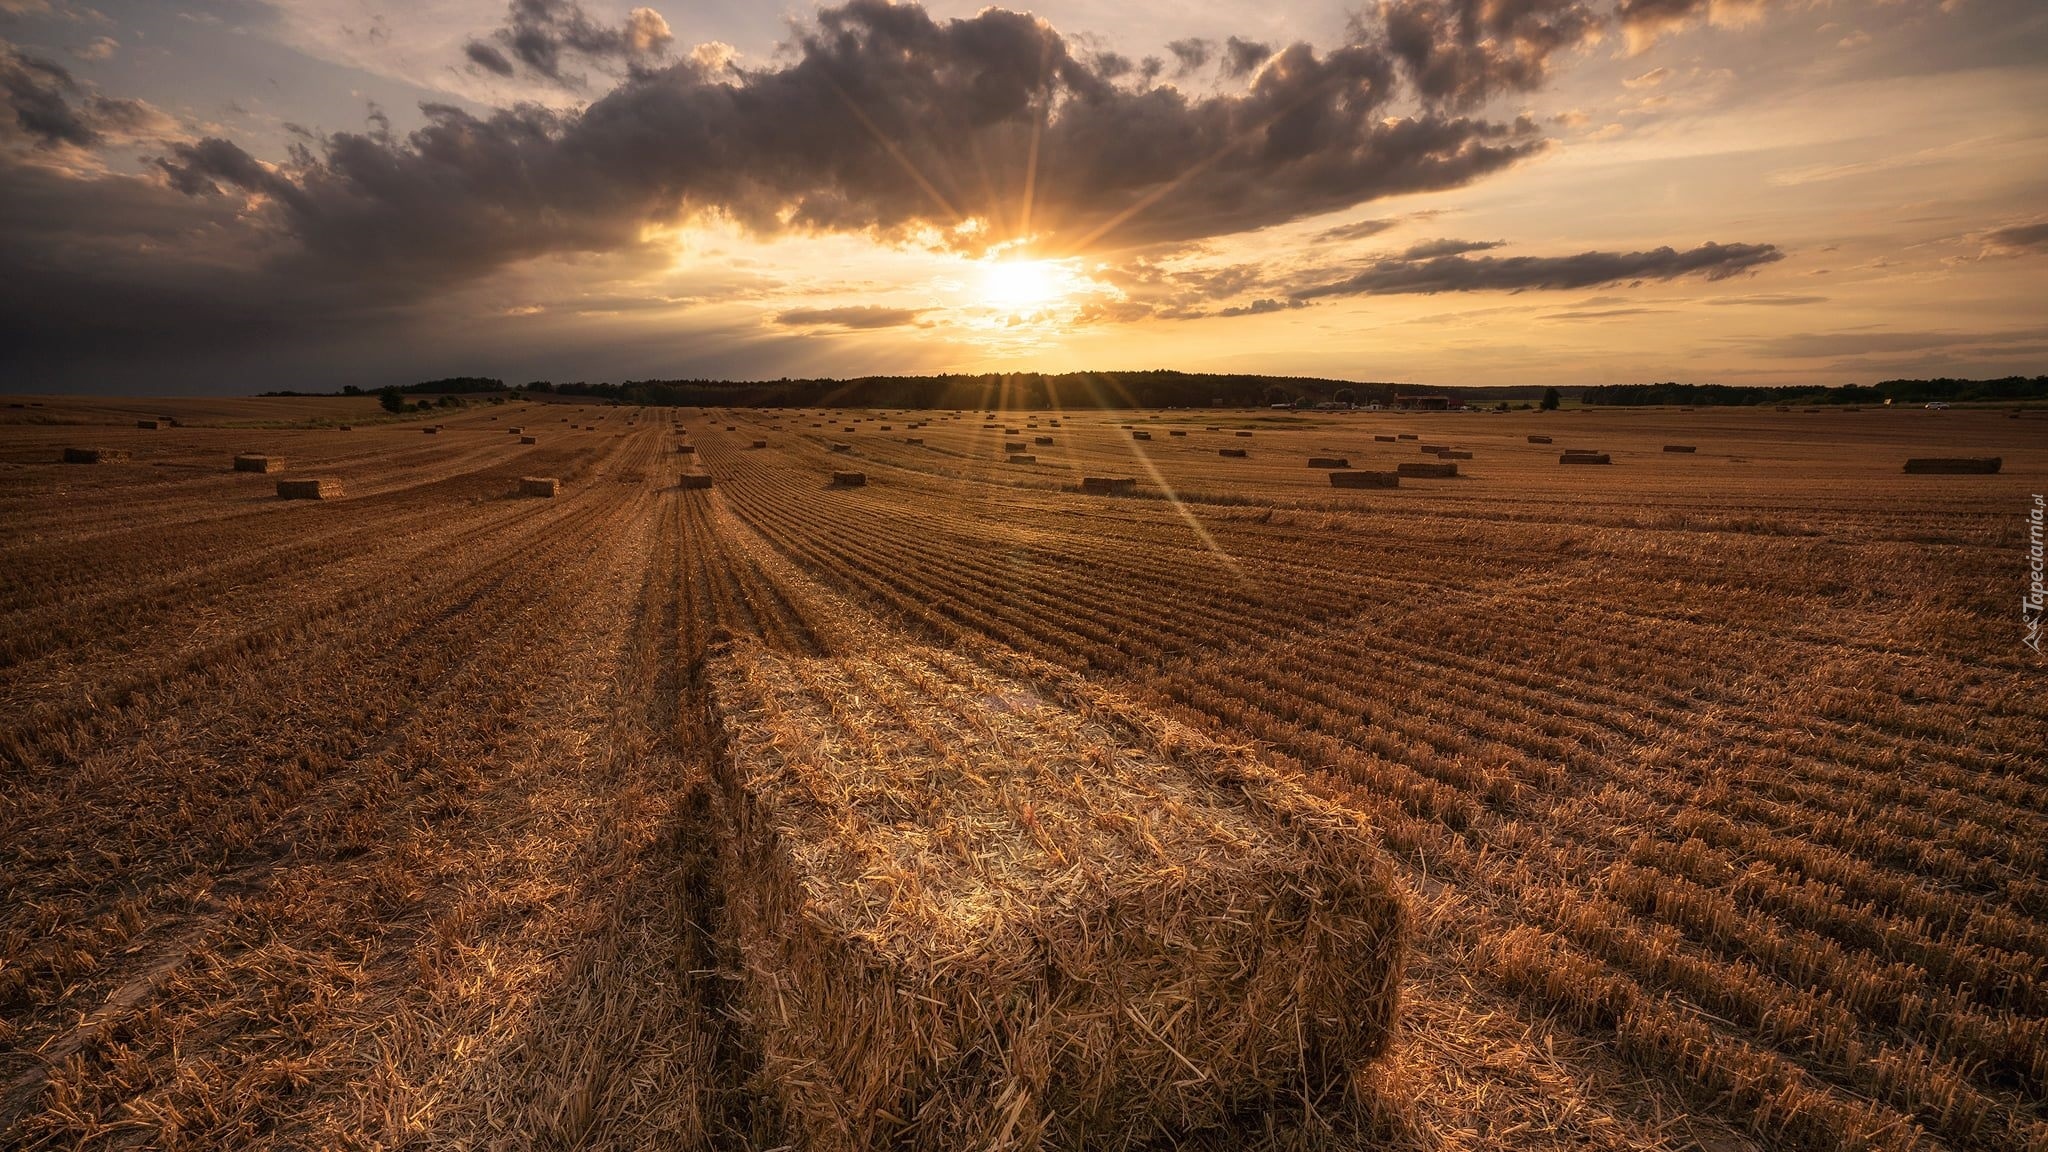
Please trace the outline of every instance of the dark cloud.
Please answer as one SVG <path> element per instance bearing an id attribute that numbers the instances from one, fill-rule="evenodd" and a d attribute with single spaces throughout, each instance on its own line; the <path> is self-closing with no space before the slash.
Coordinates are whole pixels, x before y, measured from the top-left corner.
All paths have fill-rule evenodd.
<path id="1" fill-rule="evenodd" d="M 1185 75 L 1203 68 L 1215 54 L 1216 46 L 1213 41 L 1199 38 L 1187 38 L 1170 42 L 1166 47 L 1178 62 L 1177 74 Z"/>
<path id="2" fill-rule="evenodd" d="M 1301 289 L 1292 294 L 1298 299 L 1350 295 L 1415 294 L 1468 291 L 1508 291 L 1578 289 L 1609 284 L 1697 276 L 1720 281 L 1783 258 L 1775 244 L 1706 244 L 1683 252 L 1667 247 L 1644 252 L 1587 252 L 1565 257 L 1485 257 L 1443 256 L 1423 259 L 1393 258 L 1376 261 L 1345 279 Z"/>
<path id="3" fill-rule="evenodd" d="M 1744 296 L 1715 298 L 1704 301 L 1707 305 L 1722 306 L 1752 305 L 1759 306 L 1800 306 L 1828 302 L 1829 297 L 1817 295 L 1773 294 L 1753 294 Z"/>
<path id="4" fill-rule="evenodd" d="M 1400 221 L 1395 219 L 1365 219 L 1327 229 L 1317 234 L 1315 240 L 1319 242 L 1345 241 L 1366 238 L 1389 230 L 1397 225 Z"/>
<path id="5" fill-rule="evenodd" d="M 905 326 L 915 323 L 926 310 L 864 305 L 814 309 L 798 309 L 782 312 L 775 317 L 775 322 L 782 326 L 803 327 L 831 326 L 863 330 Z"/>
<path id="6" fill-rule="evenodd" d="M 1985 235 L 1985 241 L 1991 248 L 2010 253 L 2033 253 L 2048 252 L 2048 221 L 2009 226 L 1993 230 Z"/>
<path id="7" fill-rule="evenodd" d="M 592 20 L 576 0 L 510 0 L 505 26 L 491 34 L 495 44 L 477 40 L 465 46 L 465 56 L 480 68 L 503 77 L 515 72 L 515 61 L 535 76 L 580 87 L 583 78 L 563 72 L 563 58 L 573 56 L 597 63 L 617 63 L 636 69 L 663 58 L 674 38 L 663 16 L 648 7 L 633 8 L 619 27 L 607 27 Z"/>
<path id="8" fill-rule="evenodd" d="M 1854 330 L 1837 332 L 1796 334 L 1755 340 L 1748 347 L 1763 355 L 1800 359 L 1943 350 L 1956 354 L 1967 348 L 1979 354 L 1995 354 L 2003 346 L 2029 346 L 2041 340 L 2048 329 L 2036 328 L 1983 332 Z"/>
<path id="9" fill-rule="evenodd" d="M 1291 310 L 1307 306 L 1305 301 L 1289 299 L 1259 298 L 1245 305 L 1225 307 L 1212 314 L 1219 317 L 1232 317 L 1263 314 Z"/>
<path id="10" fill-rule="evenodd" d="M 1401 254 L 1401 259 L 1407 261 L 1418 261 L 1504 247 L 1505 241 L 1473 241 L 1454 239 L 1437 239 L 1413 244 Z"/>
<path id="11" fill-rule="evenodd" d="M 1248 76 L 1274 55 L 1274 49 L 1267 44 L 1231 36 L 1226 42 L 1224 49 L 1224 72 L 1234 78 Z"/>
<path id="12" fill-rule="evenodd" d="M 793 229 L 903 235 L 980 220 L 983 229 L 953 233 L 965 248 L 1011 238 L 1027 217 L 1045 252 L 1131 248 L 1233 233 L 1344 208 L 1380 197 L 1463 186 L 1543 148 L 1534 126 L 1425 111 L 1398 114 L 1395 63 L 1383 44 L 1360 40 L 1323 53 L 1299 43 L 1274 54 L 1244 91 L 1196 98 L 1170 88 L 1125 88 L 1068 51 L 1065 40 L 1042 20 L 991 8 L 970 19 L 937 21 L 916 5 L 854 0 L 800 30 L 787 66 L 713 74 L 690 60 L 633 76 L 579 113 L 524 106 L 480 117 L 449 106 L 425 105 L 426 125 L 401 141 L 339 132 L 273 173 L 251 171 L 240 149 L 214 141 L 175 150 L 165 168 L 185 189 L 225 183 L 270 198 L 270 224 L 299 243 L 309 266 L 457 279 L 546 252 L 610 249 L 635 243 L 645 225 L 715 211 L 762 235 Z M 1022 199 L 1035 148 L 1040 175 L 1028 213 Z"/>
<path id="13" fill-rule="evenodd" d="M 1670 310 L 1663 309 L 1636 307 L 1607 309 L 1577 310 L 1546 314 L 1543 318 L 1551 320 L 1582 320 L 1615 318 L 1649 314 L 1660 314 Z"/>
<path id="14" fill-rule="evenodd" d="M 90 91 L 61 66 L 45 58 L 20 53 L 11 45 L 0 41 L 0 94 L 13 114 L 12 129 L 26 136 L 35 146 L 48 148 L 66 145 L 83 148 L 101 144 L 110 136 L 121 136 L 165 122 L 161 114 L 142 100 L 112 99 Z"/>
<path id="15" fill-rule="evenodd" d="M 1601 16 L 1578 0 L 1390 0 L 1380 6 L 1379 17 L 1386 43 L 1424 99 L 1450 108 L 1469 109 L 1500 93 L 1534 90 L 1547 79 L 1550 58 L 1558 51 L 1586 41 L 1601 27 Z"/>

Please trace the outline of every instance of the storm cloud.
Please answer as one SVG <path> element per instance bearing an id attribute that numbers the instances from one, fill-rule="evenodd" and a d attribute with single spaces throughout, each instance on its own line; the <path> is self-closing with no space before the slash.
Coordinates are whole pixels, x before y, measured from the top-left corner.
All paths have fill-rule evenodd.
<path id="1" fill-rule="evenodd" d="M 0 41 L 0 93 L 14 117 L 8 131 L 22 135 L 38 147 L 72 146 L 86 149 L 105 142 L 109 136 L 123 136 L 168 123 L 161 113 L 141 100 L 110 98 L 88 90 L 65 68 L 49 60 L 16 51 L 12 46 Z"/>
<path id="2" fill-rule="evenodd" d="M 775 318 L 776 324 L 793 327 L 836 327 L 858 330 L 867 330 L 905 326 L 916 322 L 925 310 L 866 305 L 841 307 L 791 310 L 780 313 Z"/>
<path id="3" fill-rule="evenodd" d="M 465 48 L 465 56 L 475 65 L 499 76 L 511 77 L 522 67 L 532 75 L 580 87 L 583 78 L 563 72 L 564 57 L 579 57 L 595 63 L 621 63 L 632 69 L 663 58 L 674 37 L 662 15 L 647 7 L 633 8 L 619 27 L 606 27 L 592 20 L 576 0 L 511 0 L 504 26 L 493 33 L 490 40 L 472 40 Z"/>
<path id="4" fill-rule="evenodd" d="M 991 8 L 969 19 L 936 20 L 917 6 L 853 0 L 798 30 L 792 63 L 746 72 L 687 60 L 633 75 L 580 113 L 524 106 L 479 116 L 451 106 L 424 105 L 428 124 L 404 139 L 336 132 L 282 166 L 266 167 L 225 139 L 173 147 L 163 169 L 182 190 L 233 189 L 262 197 L 271 228 L 297 242 L 308 265 L 362 275 L 379 266 L 411 276 L 458 279 L 543 253 L 610 249 L 634 243 L 646 225 L 717 213 L 760 235 L 799 231 L 870 233 L 886 240 L 923 235 L 971 252 L 1029 234 L 1045 252 L 1105 251 L 1237 233 L 1395 195 L 1460 187 L 1535 154 L 1546 145 L 1530 121 L 1497 122 L 1422 104 L 1402 113 L 1398 71 L 1415 50 L 1413 29 L 1400 48 L 1366 31 L 1326 53 L 1300 43 L 1272 52 L 1242 90 L 1203 96 L 1116 81 L 1039 18 Z M 1526 83 L 1533 47 L 1458 57 L 1459 92 Z M 551 13 L 550 34 L 576 47 L 562 3 L 521 0 L 513 10 Z M 510 57 L 540 69 L 559 57 L 519 49 L 514 25 Z M 1534 0 L 1535 28 L 1568 9 Z M 1257 48 L 1230 46 L 1236 60 L 1259 57 Z M 1455 49 L 1461 22 L 1440 25 Z M 1524 21 L 1477 25 L 1524 30 Z"/>
<path id="5" fill-rule="evenodd" d="M 1567 290 L 1638 281 L 1662 281 L 1695 275 L 1713 282 L 1746 273 L 1784 257 L 1776 245 L 1707 243 L 1682 252 L 1669 247 L 1631 253 L 1591 251 L 1563 257 L 1473 257 L 1456 255 L 1416 258 L 1405 256 L 1376 260 L 1349 277 L 1297 290 L 1293 297 L 1303 300 L 1350 295 L 1426 294 L 1473 291 Z"/>

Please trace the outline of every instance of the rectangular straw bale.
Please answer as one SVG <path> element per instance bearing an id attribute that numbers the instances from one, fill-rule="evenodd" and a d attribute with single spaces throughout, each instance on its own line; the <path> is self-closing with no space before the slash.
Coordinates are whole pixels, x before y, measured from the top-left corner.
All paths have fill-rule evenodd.
<path id="1" fill-rule="evenodd" d="M 519 438 L 522 445 L 533 445 L 538 443 L 538 437 L 531 435 L 524 435 Z"/>
<path id="2" fill-rule="evenodd" d="M 1223 448 L 1219 450 L 1219 456 L 1233 458 L 1244 458 L 1248 457 L 1248 450 L 1241 448 Z"/>
<path id="3" fill-rule="evenodd" d="M 1042 435 L 1033 438 L 1033 444 L 1040 446 L 1050 446 L 1054 444 L 1054 438 L 1048 435 Z"/>
<path id="4" fill-rule="evenodd" d="M 1006 453 L 1011 452 L 1018 452 L 1025 451 L 1029 446 L 1022 440 L 1018 441 L 1005 441 L 1003 444 L 1003 449 Z"/>
<path id="5" fill-rule="evenodd" d="M 831 451 L 835 453 L 841 453 L 850 452 L 853 446 L 849 443 L 841 442 L 835 442 L 829 445 Z"/>
<path id="6" fill-rule="evenodd" d="M 1135 491 L 1135 478 L 1091 477 L 1084 477 L 1082 481 L 1082 490 L 1087 493 L 1098 494 L 1129 494 Z"/>
<path id="7" fill-rule="evenodd" d="M 1400 899 L 1363 819 L 1242 752 L 1220 749 L 1187 729 L 1080 687 L 1070 703 L 928 647 L 806 660 L 747 644 L 710 668 L 731 751 L 713 767 L 732 829 L 722 845 L 727 910 L 742 973 L 741 1007 L 760 1041 L 762 1083 L 796 1145 L 821 1152 L 1172 1147 L 1183 1134 L 1342 1091 L 1356 1066 L 1384 1053 L 1396 1025 L 1404 928 Z M 960 732 L 957 758 L 918 757 L 920 732 Z M 873 699 L 885 684 L 913 684 L 914 723 Z M 882 761 L 847 753 L 841 717 L 852 714 Z M 996 740 L 965 740 L 971 722 L 996 730 Z"/>
<path id="8" fill-rule="evenodd" d="M 1450 446 L 1446 445 L 1428 444 L 1420 444 L 1419 451 L 1424 454 L 1434 454 L 1448 450 Z"/>
<path id="9" fill-rule="evenodd" d="M 1381 442 L 1392 443 L 1397 442 L 1398 437 L 1394 435 L 1376 435 L 1374 437 L 1375 442 Z"/>
<path id="10" fill-rule="evenodd" d="M 1594 452 L 1565 452 L 1560 457 L 1560 464 L 1569 464 L 1606 465 L 1612 463 L 1609 454 Z"/>
<path id="11" fill-rule="evenodd" d="M 1332 487 L 1347 488 L 1394 488 L 1399 486 L 1399 471 L 1333 471 L 1328 474 Z"/>
<path id="12" fill-rule="evenodd" d="M 688 444 L 679 444 L 675 447 L 678 455 L 694 455 L 697 451 L 696 446 Z"/>
<path id="13" fill-rule="evenodd" d="M 1148 441 L 1152 439 L 1152 434 L 1148 431 L 1133 431 L 1133 440 L 1139 440 Z"/>
<path id="14" fill-rule="evenodd" d="M 1442 478 L 1458 476 L 1458 464 L 1449 462 L 1436 463 L 1416 462 L 1404 462 L 1397 465 L 1397 472 L 1399 476 L 1419 478 Z"/>
<path id="15" fill-rule="evenodd" d="M 1419 434 L 1404 433 L 1402 434 L 1397 434 L 1397 440 L 1408 441 L 1415 441 L 1419 440 Z"/>
<path id="16" fill-rule="evenodd" d="M 1186 437 L 1189 433 L 1183 429 L 1172 429 L 1167 432 L 1170 437 Z"/>
<path id="17" fill-rule="evenodd" d="M 270 473 L 283 471 L 285 467 L 284 457 L 255 454 L 240 454 L 233 457 L 233 469 L 239 472 Z"/>
<path id="18" fill-rule="evenodd" d="M 713 487 L 713 479 L 711 475 L 704 473 L 684 473 L 679 476 L 679 487 L 686 490 L 709 489 Z"/>
<path id="19" fill-rule="evenodd" d="M 1982 458 L 1910 458 L 1905 462 L 1904 471 L 1910 474 L 1994 474 L 1999 472 L 2002 465 L 2002 457 Z"/>
<path id="20" fill-rule="evenodd" d="M 764 449 L 768 447 L 768 442 L 763 439 L 758 439 L 751 442 L 751 449 Z"/>
<path id="21" fill-rule="evenodd" d="M 1319 468 L 1340 469 L 1350 467 L 1348 458 L 1340 457 L 1310 457 L 1307 461 L 1307 468 Z"/>
<path id="22" fill-rule="evenodd" d="M 1439 459 L 1455 460 L 1472 459 L 1473 453 L 1469 450 L 1464 450 L 1445 448 L 1436 453 Z"/>
<path id="23" fill-rule="evenodd" d="M 1662 451 L 1668 453 L 1696 453 L 1697 449 L 1694 445 L 1664 445 Z"/>
<path id="24" fill-rule="evenodd" d="M 1253 432 L 1246 430 L 1241 430 L 1234 433 L 1235 436 L 1243 438 L 1249 438 L 1253 436 Z"/>
<path id="25" fill-rule="evenodd" d="M 851 471 L 834 471 L 832 475 L 832 485 L 842 487 L 864 486 L 866 482 L 865 472 Z"/>
<path id="26" fill-rule="evenodd" d="M 130 451 L 122 449 L 90 447 L 68 447 L 63 450 L 63 462 L 75 464 L 99 464 L 130 459 Z"/>
<path id="27" fill-rule="evenodd" d="M 1036 464 L 1036 456 L 1032 454 L 1017 453 L 1013 453 L 1007 456 L 1007 462 L 1013 464 Z"/>
<path id="28" fill-rule="evenodd" d="M 526 497 L 554 497 L 559 493 L 560 479 L 552 477 L 521 477 L 519 481 L 519 495 Z"/>
<path id="29" fill-rule="evenodd" d="M 338 425 L 338 431 L 348 432 L 352 432 L 354 429 L 352 425 L 346 424 Z"/>
<path id="30" fill-rule="evenodd" d="M 342 482 L 335 478 L 301 478 L 276 481 L 277 496 L 282 499 L 308 499 L 319 500 L 337 498 L 342 495 Z"/>
<path id="31" fill-rule="evenodd" d="M 922 437 L 906 437 L 904 442 L 908 445 L 922 446 L 925 442 Z"/>
<path id="32" fill-rule="evenodd" d="M 163 426 L 163 422 L 156 419 L 141 419 L 136 421 L 136 428 L 142 430 L 157 430 Z"/>
<path id="33" fill-rule="evenodd" d="M 1528 435 L 1526 441 L 1530 444 L 1552 444 L 1552 437 L 1540 435 Z"/>

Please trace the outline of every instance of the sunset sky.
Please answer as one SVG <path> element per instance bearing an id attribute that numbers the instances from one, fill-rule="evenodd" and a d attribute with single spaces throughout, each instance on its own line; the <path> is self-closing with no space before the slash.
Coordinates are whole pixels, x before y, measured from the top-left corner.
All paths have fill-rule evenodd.
<path id="1" fill-rule="evenodd" d="M 553 380 L 1168 368 L 1455 384 L 1584 384 L 1654 381 L 1790 384 L 2048 372 L 2048 4 L 2030 0 L 1063 0 L 987 9 L 972 0 L 778 7 L 744 0 L 295 0 L 0 0 L 0 391 L 224 392 L 400 383 L 456 373 Z"/>

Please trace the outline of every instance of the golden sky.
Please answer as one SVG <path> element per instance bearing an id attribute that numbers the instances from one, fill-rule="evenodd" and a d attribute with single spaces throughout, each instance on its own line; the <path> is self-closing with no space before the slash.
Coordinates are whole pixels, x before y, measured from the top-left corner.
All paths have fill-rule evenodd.
<path id="1" fill-rule="evenodd" d="M 736 0 L 636 7 L 593 0 L 108 2 L 0 0 L 0 252 L 0 378 L 7 389 L 222 390 L 384 384 L 458 373 L 563 380 L 1167 368 L 1457 384 L 1872 382 L 1889 376 L 2038 374 L 2048 366 L 2048 7 L 2029 1 L 1387 0 L 1384 4 L 1057 2 L 1023 10 L 865 1 L 777 10 Z"/>

